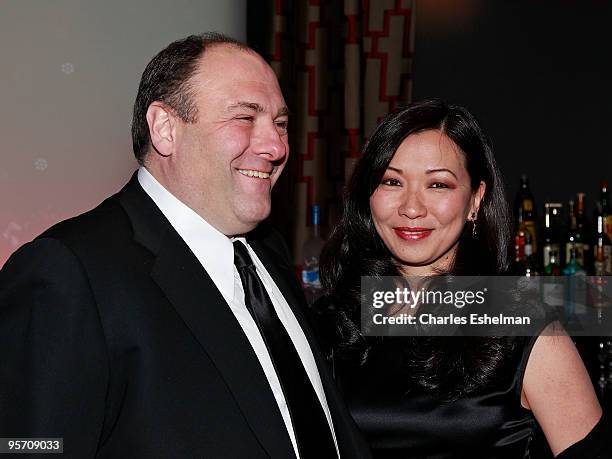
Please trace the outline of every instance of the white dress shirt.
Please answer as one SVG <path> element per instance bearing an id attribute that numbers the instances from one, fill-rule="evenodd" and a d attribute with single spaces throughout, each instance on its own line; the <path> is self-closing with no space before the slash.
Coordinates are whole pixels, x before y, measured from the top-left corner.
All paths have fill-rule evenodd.
<path id="1" fill-rule="evenodd" d="M 297 457 L 300 458 L 297 443 L 289 412 L 280 382 L 261 334 L 254 320 L 245 305 L 245 298 L 241 280 L 234 263 L 233 241 L 239 239 L 245 244 L 276 311 L 280 320 L 286 329 L 295 347 L 322 406 L 334 439 L 338 457 L 339 453 L 331 416 L 316 363 L 305 335 L 288 304 L 262 263 L 243 237 L 229 238 L 208 223 L 194 211 L 164 188 L 145 167 L 139 167 L 138 180 L 143 189 L 152 199 L 193 253 L 211 278 L 230 308 L 252 347 L 267 379 L 285 424 Z"/>

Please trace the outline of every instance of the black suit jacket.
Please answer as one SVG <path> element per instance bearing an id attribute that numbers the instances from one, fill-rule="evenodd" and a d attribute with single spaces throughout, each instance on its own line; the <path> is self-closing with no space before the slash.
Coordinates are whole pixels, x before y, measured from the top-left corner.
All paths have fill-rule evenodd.
<path id="1" fill-rule="evenodd" d="M 194 255 L 142 188 L 134 175 L 128 186 L 90 212 L 58 224 L 14 254 L 0 272 L 0 437 L 63 437 L 65 457 L 192 458 L 286 458 L 295 456 L 283 421 L 260 364 L 228 305 Z M 309 341 L 320 372 L 343 459 L 369 456 L 368 452 L 334 386 L 305 314 L 305 304 L 282 239 L 273 231 L 262 226 L 248 239 L 292 308 Z"/>

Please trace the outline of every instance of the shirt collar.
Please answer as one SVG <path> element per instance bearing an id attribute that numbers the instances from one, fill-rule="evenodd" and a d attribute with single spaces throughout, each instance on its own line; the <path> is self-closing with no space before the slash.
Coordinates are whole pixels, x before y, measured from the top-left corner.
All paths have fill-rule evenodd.
<path id="1" fill-rule="evenodd" d="M 233 300 L 234 294 L 234 252 L 232 242 L 228 237 L 215 228 L 189 207 L 173 195 L 159 183 L 155 177 L 144 167 L 140 167 L 138 171 L 138 180 L 144 191 L 148 194 L 168 220 L 173 227 L 185 242 L 209 275 L 224 298 L 229 302 Z"/>

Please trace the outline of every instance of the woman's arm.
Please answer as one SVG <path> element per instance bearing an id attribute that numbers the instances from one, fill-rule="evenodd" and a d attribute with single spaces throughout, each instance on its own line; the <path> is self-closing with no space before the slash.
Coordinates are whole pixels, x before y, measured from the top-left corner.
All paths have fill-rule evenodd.
<path id="1" fill-rule="evenodd" d="M 571 445 L 585 438 L 601 418 L 602 411 L 587 372 L 576 348 L 570 337 L 566 334 L 558 322 L 549 325 L 537 339 L 529 357 L 524 377 L 521 398 L 523 406 L 531 410 L 542 429 L 553 453 L 556 456 Z"/>

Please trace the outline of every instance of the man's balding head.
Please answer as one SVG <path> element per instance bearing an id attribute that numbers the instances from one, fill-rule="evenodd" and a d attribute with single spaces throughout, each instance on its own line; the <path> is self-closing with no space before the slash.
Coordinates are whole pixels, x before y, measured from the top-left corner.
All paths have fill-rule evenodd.
<path id="1" fill-rule="evenodd" d="M 156 55 L 147 65 L 142 75 L 134 107 L 132 125 L 132 137 L 134 154 L 141 166 L 151 146 L 151 141 L 146 116 L 149 105 L 156 101 L 163 103 L 175 112 L 180 119 L 188 124 L 197 121 L 197 108 L 193 100 L 193 92 L 189 82 L 198 69 L 198 65 L 208 48 L 219 46 L 235 47 L 243 51 L 255 53 L 250 47 L 239 41 L 219 33 L 210 32 L 202 34 L 190 36 L 172 43 Z"/>

